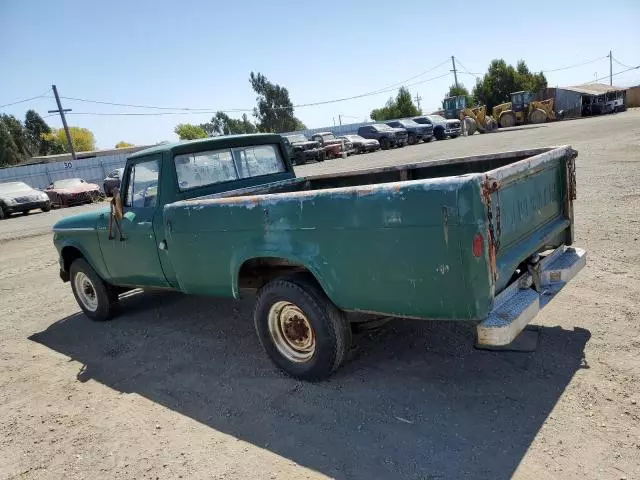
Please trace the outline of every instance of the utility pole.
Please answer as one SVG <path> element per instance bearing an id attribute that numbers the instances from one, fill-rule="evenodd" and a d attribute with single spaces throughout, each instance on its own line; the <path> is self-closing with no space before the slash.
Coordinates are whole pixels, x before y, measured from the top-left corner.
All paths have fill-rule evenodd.
<path id="1" fill-rule="evenodd" d="M 612 86 L 612 53 L 611 49 L 609 53 L 610 67 L 610 86 Z"/>
<path id="2" fill-rule="evenodd" d="M 63 109 L 61 103 L 57 89 L 56 85 L 52 85 L 52 89 L 55 97 L 58 108 L 57 110 L 51 110 L 47 113 L 59 113 L 61 117 L 62 122 L 65 132 L 67 140 L 68 148 L 73 160 L 76 161 L 76 154 L 73 147 L 71 137 L 68 126 L 66 121 L 65 112 L 70 112 L 72 109 Z"/>
<path id="3" fill-rule="evenodd" d="M 417 104 L 418 109 L 420 110 L 420 102 L 422 98 L 421 95 L 420 97 L 417 91 L 416 94 L 414 98 Z"/>
<path id="4" fill-rule="evenodd" d="M 453 68 L 452 72 L 454 73 L 454 77 L 455 83 L 456 88 L 458 88 L 457 72 L 455 62 L 455 58 L 456 57 L 452 56 L 451 57 Z"/>

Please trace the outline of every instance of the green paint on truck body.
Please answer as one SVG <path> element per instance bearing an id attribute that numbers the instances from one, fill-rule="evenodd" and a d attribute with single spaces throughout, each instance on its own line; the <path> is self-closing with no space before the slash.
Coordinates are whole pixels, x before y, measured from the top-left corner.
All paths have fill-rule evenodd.
<path id="1" fill-rule="evenodd" d="M 537 252 L 571 242 L 573 221 L 567 167 L 577 154 L 567 146 L 425 162 L 417 164 L 296 179 L 281 139 L 278 135 L 248 135 L 209 139 L 157 147 L 131 155 L 124 176 L 136 163 L 157 157 L 161 162 L 157 207 L 148 213 L 126 207 L 122 227 L 132 235 L 123 242 L 107 239 L 108 216 L 104 211 L 64 220 L 56 224 L 54 242 L 62 256 L 66 247 L 78 248 L 105 280 L 116 285 L 167 287 L 194 294 L 238 297 L 241 275 L 246 275 L 246 266 L 258 263 L 303 268 L 312 273 L 332 301 L 341 309 L 429 319 L 480 320 L 487 317 L 496 294 L 508 284 L 519 265 Z M 286 172 L 212 185 L 196 191 L 179 191 L 173 161 L 174 155 L 210 149 L 264 144 L 276 145 L 286 163 Z M 482 237 L 482 253 L 474 257 L 472 246 L 475 235 Z M 150 225 L 144 235 L 134 236 L 142 216 Z M 167 249 L 157 249 L 164 241 Z M 110 267 L 117 260 L 119 268 Z"/>

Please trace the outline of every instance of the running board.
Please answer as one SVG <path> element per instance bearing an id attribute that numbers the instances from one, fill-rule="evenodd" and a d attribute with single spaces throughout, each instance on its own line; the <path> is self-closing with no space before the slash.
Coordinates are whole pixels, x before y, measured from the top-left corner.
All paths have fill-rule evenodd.
<path id="1" fill-rule="evenodd" d="M 525 273 L 497 296 L 494 301 L 494 307 L 489 313 L 488 317 L 477 325 L 477 348 L 483 348 L 502 347 L 510 344 L 533 319 L 555 296 L 586 264 L 586 251 L 582 249 L 562 246 L 540 261 L 537 268 L 529 273 Z M 531 287 L 539 284 L 539 292 Z"/>

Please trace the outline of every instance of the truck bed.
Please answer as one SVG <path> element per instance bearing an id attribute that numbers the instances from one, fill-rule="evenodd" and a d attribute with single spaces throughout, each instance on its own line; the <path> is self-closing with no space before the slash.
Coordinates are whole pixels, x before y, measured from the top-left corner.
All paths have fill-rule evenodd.
<path id="1" fill-rule="evenodd" d="M 524 267 L 522 263 L 540 251 L 572 243 L 575 150 L 566 146 L 430 161 L 415 164 L 301 178 L 168 204 L 164 212 L 170 255 L 181 289 L 193 293 L 238 296 L 238 287 L 246 273 L 260 264 L 299 265 L 312 273 L 335 304 L 344 309 L 422 318 L 481 320 L 487 316 L 496 294 L 505 289 Z M 482 239 L 480 255 L 474 248 L 477 235 Z"/>

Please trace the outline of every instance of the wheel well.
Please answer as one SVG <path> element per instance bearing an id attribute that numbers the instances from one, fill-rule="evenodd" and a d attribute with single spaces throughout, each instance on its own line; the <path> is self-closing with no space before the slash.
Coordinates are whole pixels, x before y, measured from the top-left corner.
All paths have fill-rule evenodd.
<path id="1" fill-rule="evenodd" d="M 301 264 L 295 263 L 283 258 L 275 257 L 259 257 L 246 260 L 239 269 L 237 283 L 239 289 L 259 289 L 274 278 L 300 273 L 308 274 L 310 278 L 322 288 L 313 274 L 308 268 Z"/>
<path id="2" fill-rule="evenodd" d="M 70 272 L 70 267 L 74 260 L 78 258 L 83 258 L 83 254 L 76 248 L 71 246 L 67 246 L 62 249 L 61 254 L 63 261 L 63 267 L 65 272 Z"/>

